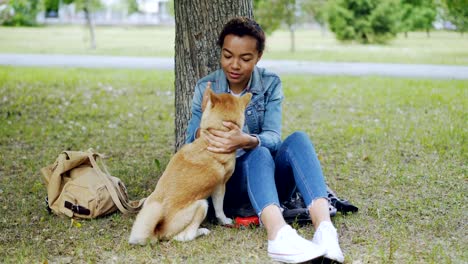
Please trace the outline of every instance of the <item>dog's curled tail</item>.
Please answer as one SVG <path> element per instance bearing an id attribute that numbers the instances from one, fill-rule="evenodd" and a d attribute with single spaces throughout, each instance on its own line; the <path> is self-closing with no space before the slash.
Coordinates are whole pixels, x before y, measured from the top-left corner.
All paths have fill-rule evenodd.
<path id="1" fill-rule="evenodd" d="M 147 201 L 144 205 L 141 210 L 137 216 L 132 228 L 132 230 L 129 239 L 129 244 L 136 244 L 145 245 L 148 239 L 152 237 L 154 234 L 155 229 L 158 223 L 162 220 L 163 214 L 163 207 L 161 203 L 154 201 Z"/>

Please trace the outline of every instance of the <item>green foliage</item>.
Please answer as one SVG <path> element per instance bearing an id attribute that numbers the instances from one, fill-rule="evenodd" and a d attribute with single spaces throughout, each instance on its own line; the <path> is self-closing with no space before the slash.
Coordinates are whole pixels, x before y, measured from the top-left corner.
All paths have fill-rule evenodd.
<path id="1" fill-rule="evenodd" d="M 285 11 L 285 4 L 290 0 L 253 0 L 253 11 L 255 20 L 260 24 L 265 33 L 269 34 L 278 29 L 281 25 L 284 19 Z"/>
<path id="2" fill-rule="evenodd" d="M 455 25 L 457 31 L 463 33 L 468 31 L 468 0 L 445 0 L 444 2 L 447 13 L 448 11 L 447 19 Z"/>
<path id="3" fill-rule="evenodd" d="M 253 0 L 254 16 L 256 20 L 262 27 L 267 34 L 269 34 L 278 29 L 283 24 L 292 29 L 297 24 L 299 24 L 304 21 L 310 21 L 309 17 L 313 17 L 315 21 L 323 25 L 325 24 L 326 19 L 325 0 Z"/>
<path id="4" fill-rule="evenodd" d="M 300 24 L 307 14 L 303 8 L 306 1 L 296 0 L 254 0 L 254 16 L 267 34 L 271 33 L 280 27 L 282 24 L 286 26 L 290 32 L 290 41 L 291 39 L 290 51 L 295 52 L 295 32 L 298 24 Z"/>
<path id="5" fill-rule="evenodd" d="M 167 8 L 169 13 L 172 17 L 176 17 L 175 16 L 174 1 L 175 0 L 169 0 L 168 3 L 168 4 Z"/>
<path id="6" fill-rule="evenodd" d="M 329 18 L 328 22 L 330 26 L 331 31 L 335 33 L 336 38 L 339 40 L 351 40 L 355 39 L 356 33 L 355 29 L 351 23 L 354 19 L 352 12 L 344 7 L 340 5 L 335 5 L 330 8 Z"/>
<path id="7" fill-rule="evenodd" d="M 433 22 L 435 21 L 437 14 L 436 5 L 433 0 L 401 0 L 400 5 L 401 7 L 400 12 L 401 20 L 399 26 L 399 31 L 407 33 L 407 32 L 412 31 L 424 30 L 428 33 L 433 27 Z"/>
<path id="8" fill-rule="evenodd" d="M 415 18 L 413 22 L 413 30 L 421 30 L 430 31 L 433 27 L 433 23 L 436 17 L 436 12 L 435 8 L 426 7 L 422 7 L 422 8 L 417 9 L 415 13 Z"/>
<path id="9" fill-rule="evenodd" d="M 327 23 L 328 18 L 327 7 L 327 1 L 325 0 L 308 0 L 302 2 L 302 11 L 303 11 L 305 16 L 306 16 L 305 20 L 307 21 L 307 17 L 310 16 L 312 17 L 314 21 L 323 26 Z"/>
<path id="10" fill-rule="evenodd" d="M 377 0 L 336 0 L 329 3 L 329 13 L 328 21 L 331 29 L 335 34 L 338 40 L 343 41 L 356 41 L 363 44 L 376 43 L 385 43 L 396 36 L 397 30 L 397 24 L 398 18 L 397 11 L 399 7 L 396 1 L 390 0 L 381 1 Z"/>
<path id="11" fill-rule="evenodd" d="M 48 12 L 55 11 L 57 12 L 59 8 L 60 0 L 44 0 L 44 8 L 46 13 Z"/>
<path id="12" fill-rule="evenodd" d="M 7 26 L 33 26 L 37 25 L 36 20 L 36 16 L 39 10 L 39 0 L 8 0 L 6 8 L 0 11 L 0 24 Z"/>
<path id="13" fill-rule="evenodd" d="M 136 13 L 139 11 L 138 8 L 137 0 L 125 0 L 127 1 L 128 11 L 129 14 Z"/>
<path id="14" fill-rule="evenodd" d="M 100 0 L 62 0 L 62 3 L 67 4 L 75 3 L 77 9 L 97 10 L 103 6 Z"/>
<path id="15" fill-rule="evenodd" d="M 401 2 L 401 6 L 400 13 L 401 19 L 399 25 L 399 30 L 400 32 L 404 32 L 406 33 L 412 30 L 413 26 L 412 22 L 413 14 L 413 7 L 411 4 L 407 3 L 406 4 L 404 0 Z"/>

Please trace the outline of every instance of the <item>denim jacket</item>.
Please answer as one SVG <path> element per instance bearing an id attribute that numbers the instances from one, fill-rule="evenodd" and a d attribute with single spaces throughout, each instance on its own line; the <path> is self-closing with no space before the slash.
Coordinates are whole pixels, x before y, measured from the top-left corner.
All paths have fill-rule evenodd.
<path id="1" fill-rule="evenodd" d="M 284 97 L 280 78 L 276 74 L 269 72 L 262 68 L 255 67 L 248 85 L 242 94 L 249 92 L 253 95 L 251 101 L 245 111 L 245 123 L 243 131 L 258 138 L 260 145 L 269 149 L 272 153 L 276 152 L 281 143 L 282 104 Z M 205 90 L 208 82 L 211 82 L 211 89 L 216 93 L 229 93 L 229 85 L 226 77 L 222 69 L 220 69 L 204 77 L 197 82 L 192 102 L 191 113 L 192 114 L 186 133 L 186 143 L 194 142 L 197 129 L 199 128 L 202 112 L 201 108 L 203 96 Z"/>

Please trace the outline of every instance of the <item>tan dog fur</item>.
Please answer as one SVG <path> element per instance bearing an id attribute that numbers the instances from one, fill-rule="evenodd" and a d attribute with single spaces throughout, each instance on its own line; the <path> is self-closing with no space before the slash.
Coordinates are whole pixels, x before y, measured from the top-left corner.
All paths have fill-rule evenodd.
<path id="1" fill-rule="evenodd" d="M 233 173 L 235 166 L 236 152 L 226 154 L 214 153 L 207 150 L 207 142 L 201 137 L 190 144 L 185 145 L 172 157 L 158 183 L 154 192 L 149 196 L 134 223 L 129 240 L 129 244 L 145 244 L 149 238 L 160 240 L 172 238 L 181 241 L 190 241 L 201 235 L 209 234 L 209 229 L 199 227 L 206 216 L 208 208 L 207 198 L 211 195 L 217 219 L 222 224 L 232 224 L 232 220 L 226 217 L 223 210 L 223 203 L 226 183 Z M 203 112 L 200 125 L 200 132 L 205 134 L 208 129 L 228 130 L 221 121 L 232 121 L 242 128 L 244 123 L 244 111 L 250 101 L 252 94 L 247 94 L 239 98 L 228 94 L 215 94 L 208 85 L 204 94 L 202 106 Z"/>

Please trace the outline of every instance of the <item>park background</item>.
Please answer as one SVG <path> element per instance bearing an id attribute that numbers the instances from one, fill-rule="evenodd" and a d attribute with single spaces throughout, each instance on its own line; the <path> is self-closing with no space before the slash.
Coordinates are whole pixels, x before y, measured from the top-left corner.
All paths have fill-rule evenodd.
<path id="1" fill-rule="evenodd" d="M 61 218 L 47 213 L 44 201 L 46 190 L 38 169 L 51 163 L 61 150 L 84 150 L 91 147 L 110 156 L 106 163 L 112 173 L 124 181 L 132 198 L 140 198 L 150 194 L 174 151 L 175 79 L 174 71 L 152 70 L 0 66 L 0 263 L 269 263 L 266 251 L 266 234 L 262 228 L 232 229 L 208 224 L 213 233 L 189 243 L 169 241 L 138 247 L 128 245 L 127 240 L 134 217 L 117 213 L 104 218 L 88 221 Z M 342 197 L 348 199 L 360 208 L 359 214 L 334 216 L 347 263 L 467 263 L 467 137 L 468 82 L 464 80 L 443 79 L 393 78 L 377 76 L 325 76 L 284 73 L 282 77 L 286 99 L 284 106 L 283 136 L 299 129 L 308 133 L 315 144 L 328 184 Z M 306 14 L 304 20 L 294 24 L 294 50 L 291 39 L 291 28 L 284 19 L 269 33 L 264 59 L 340 62 L 365 62 L 468 66 L 468 37 L 446 17 L 436 16 L 443 10 L 439 4 L 429 30 L 422 28 L 396 32 L 382 43 L 364 43 L 359 39 L 339 41 L 326 23 L 322 25 Z M 35 15 L 31 26 L 0 26 L 0 53 L 19 54 L 64 54 L 161 57 L 174 57 L 175 28 L 170 19 L 171 7 L 169 1 L 167 23 L 145 22 L 140 25 L 128 23 L 94 24 L 94 48 L 83 13 L 77 15 L 77 22 L 46 22 Z M 300 226 L 298 231 L 309 239 L 313 234 L 312 225 Z M 268 5 L 268 1 L 254 1 L 254 16 L 256 5 Z M 418 3 L 443 3 L 435 1 L 400 1 Z M 17 3 L 34 1 L 2 1 L 1 4 Z M 96 6 L 96 12 L 103 12 L 102 6 Z M 374 1 L 353 1 L 360 4 Z M 139 11 L 141 17 L 149 17 Z"/>

